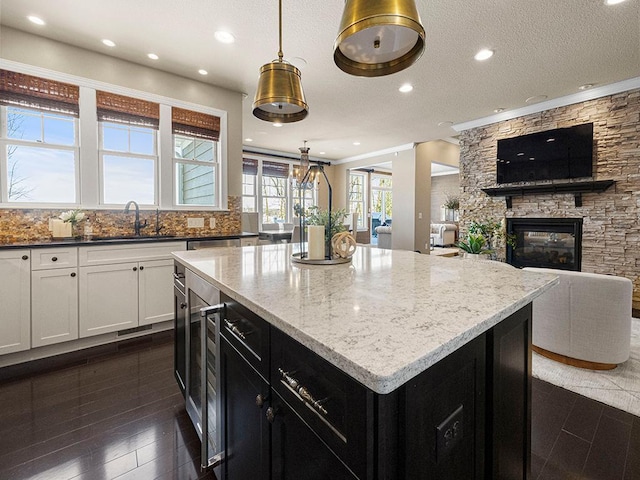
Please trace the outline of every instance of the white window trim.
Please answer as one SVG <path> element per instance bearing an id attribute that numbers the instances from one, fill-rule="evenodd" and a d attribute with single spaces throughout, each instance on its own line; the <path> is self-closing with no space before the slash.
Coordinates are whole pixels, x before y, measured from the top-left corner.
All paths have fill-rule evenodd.
<path id="1" fill-rule="evenodd" d="M 80 87 L 80 117 L 76 123 L 79 128 L 79 156 L 77 160 L 80 166 L 76 197 L 80 202 L 76 204 L 36 204 L 0 203 L 0 207 L 51 209 L 67 208 L 73 206 L 84 209 L 99 210 L 123 209 L 123 205 L 100 205 L 99 165 L 101 160 L 99 156 L 95 92 L 97 90 L 128 96 L 160 104 L 160 119 L 158 155 L 159 156 L 156 192 L 158 206 L 140 206 L 140 210 L 154 210 L 158 208 L 167 211 L 193 210 L 202 211 L 228 211 L 228 112 L 222 110 L 165 96 L 64 73 L 0 58 L 0 69 L 4 69 L 76 85 Z M 220 118 L 219 163 L 218 183 L 220 203 L 218 207 L 192 206 L 175 206 L 173 200 L 174 181 L 172 144 L 171 111 L 172 106 L 216 116 Z"/>
<path id="2" fill-rule="evenodd" d="M 187 209 L 193 209 L 196 207 L 199 209 L 220 209 L 221 199 L 221 194 L 220 175 L 216 173 L 215 178 L 215 193 L 214 191 L 215 205 L 209 205 L 197 204 L 179 205 L 177 202 L 178 192 L 177 183 L 176 183 L 178 163 L 192 165 L 214 167 L 215 171 L 220 171 L 221 165 L 219 160 L 221 153 L 221 142 L 217 141 L 213 142 L 217 151 L 215 156 L 216 160 L 212 161 L 204 161 L 192 159 L 183 159 L 175 157 L 175 153 L 174 148 L 176 135 L 172 133 L 172 157 L 173 187 L 173 200 L 174 208 Z M 179 137 L 192 139 L 195 141 L 200 140 L 196 137 L 183 134 L 178 134 Z"/>
<path id="3" fill-rule="evenodd" d="M 80 171 L 79 124 L 78 118 L 71 115 L 66 115 L 73 118 L 75 143 L 74 145 L 63 145 L 17 139 L 11 139 L 7 137 L 7 121 L 1 121 L 0 142 L 0 207 L 21 209 L 62 208 L 76 207 L 80 205 L 80 181 L 81 175 Z M 14 145 L 47 149 L 72 151 L 74 154 L 74 176 L 75 194 L 76 202 L 63 203 L 57 202 L 40 203 L 36 202 L 10 202 L 8 199 L 8 178 L 6 174 L 8 167 L 7 145 Z M 7 106 L 0 106 L 0 119 L 7 119 Z M 24 107 L 25 110 L 32 110 L 44 113 L 42 110 L 32 109 Z"/>
<path id="4" fill-rule="evenodd" d="M 363 202 L 362 219 L 358 217 L 358 223 L 362 222 L 362 226 L 358 228 L 360 231 L 364 231 L 368 230 L 367 224 L 368 218 L 368 184 L 368 179 L 369 175 L 365 172 L 354 171 L 348 170 L 347 175 L 347 190 L 346 194 L 347 202 L 349 209 L 349 213 L 355 213 L 351 211 L 350 188 L 351 184 L 350 179 L 351 176 L 359 176 L 363 178 L 362 184 L 363 192 L 363 197 L 362 204 Z"/>

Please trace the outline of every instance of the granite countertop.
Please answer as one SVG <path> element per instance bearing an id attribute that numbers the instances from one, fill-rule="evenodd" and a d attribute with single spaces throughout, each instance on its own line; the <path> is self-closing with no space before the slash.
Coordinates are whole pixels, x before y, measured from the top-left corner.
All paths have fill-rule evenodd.
<path id="1" fill-rule="evenodd" d="M 299 248 L 299 244 L 276 244 L 257 247 L 225 248 L 172 253 L 178 261 L 263 318 L 372 390 L 381 394 L 389 393 L 530 302 L 558 282 L 557 276 L 524 271 L 499 262 L 465 260 L 359 246 L 350 264 L 315 266 L 292 263 L 289 256 Z"/>
<path id="2" fill-rule="evenodd" d="M 189 241 L 200 241 L 257 237 L 257 233 L 242 232 L 238 234 L 232 234 L 201 237 L 162 235 L 134 236 L 135 235 L 94 237 L 91 239 L 77 238 L 59 239 L 53 239 L 32 241 L 5 243 L 0 243 L 0 250 L 5 249 L 34 248 L 46 248 L 76 246 L 86 246 L 112 244 L 145 243 L 154 242 Z"/>

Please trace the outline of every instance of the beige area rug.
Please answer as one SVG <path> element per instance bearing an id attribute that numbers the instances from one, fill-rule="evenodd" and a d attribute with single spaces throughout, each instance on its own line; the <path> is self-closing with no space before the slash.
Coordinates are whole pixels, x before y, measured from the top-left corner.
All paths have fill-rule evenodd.
<path id="1" fill-rule="evenodd" d="M 633 318 L 632 323 L 631 350 L 630 359 L 613 370 L 607 371 L 596 371 L 577 368 L 558 363 L 537 354 L 533 352 L 533 376 L 540 379 L 638 416 L 640 416 L 640 319 Z"/>

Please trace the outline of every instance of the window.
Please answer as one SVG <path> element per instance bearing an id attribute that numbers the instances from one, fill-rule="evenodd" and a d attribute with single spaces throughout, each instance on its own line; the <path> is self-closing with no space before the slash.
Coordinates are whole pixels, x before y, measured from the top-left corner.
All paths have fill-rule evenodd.
<path id="1" fill-rule="evenodd" d="M 285 222 L 287 218 L 288 210 L 288 201 L 287 188 L 289 173 L 289 165 L 282 163 L 263 161 L 262 166 L 262 223 Z"/>
<path id="2" fill-rule="evenodd" d="M 372 219 L 379 219 L 380 222 L 383 223 L 392 219 L 392 179 L 391 175 L 373 173 L 371 177 L 371 205 Z"/>
<path id="3" fill-rule="evenodd" d="M 40 203 L 73 204 L 78 203 L 78 159 L 79 155 L 77 125 L 79 89 L 75 86 L 38 77 L 0 70 L 0 157 L 1 203 Z"/>
<path id="4" fill-rule="evenodd" d="M 256 189 L 258 166 L 258 160 L 243 158 L 242 194 L 242 212 L 257 212 L 257 193 Z"/>
<path id="5" fill-rule="evenodd" d="M 100 138 L 101 204 L 125 204 L 131 199 L 142 205 L 157 205 L 156 189 L 158 172 L 157 135 L 159 124 L 159 104 L 105 92 L 97 91 L 97 104 Z"/>
<path id="6" fill-rule="evenodd" d="M 219 206 L 219 178 L 220 174 L 219 161 L 220 154 L 218 141 L 219 137 L 220 119 L 214 116 L 177 108 L 172 108 L 172 126 L 174 137 L 174 160 L 176 205 Z"/>
<path id="7" fill-rule="evenodd" d="M 366 174 L 362 173 L 350 173 L 349 178 L 348 207 L 350 213 L 358 213 L 357 228 L 365 229 L 365 217 L 364 213 L 366 210 L 366 190 L 365 186 L 366 182 Z"/>

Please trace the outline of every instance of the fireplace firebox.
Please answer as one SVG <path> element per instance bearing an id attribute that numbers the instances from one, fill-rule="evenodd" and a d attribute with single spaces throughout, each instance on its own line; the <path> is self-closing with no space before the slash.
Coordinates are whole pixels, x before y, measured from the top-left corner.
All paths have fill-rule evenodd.
<path id="1" fill-rule="evenodd" d="M 581 271 L 582 218 L 508 218 L 507 223 L 507 232 L 516 236 L 516 248 L 507 245 L 507 262 L 517 267 L 543 267 L 577 271 Z"/>

